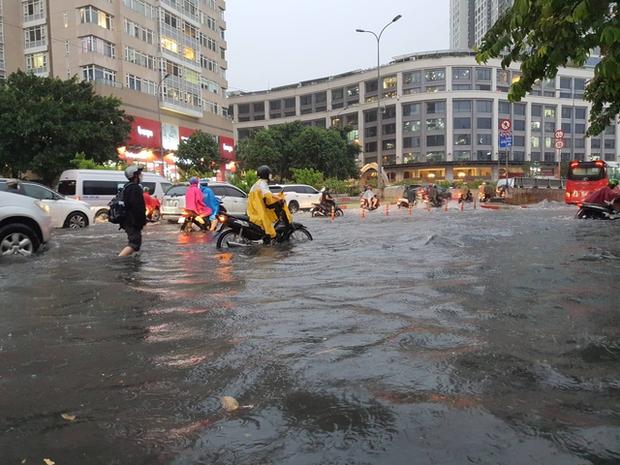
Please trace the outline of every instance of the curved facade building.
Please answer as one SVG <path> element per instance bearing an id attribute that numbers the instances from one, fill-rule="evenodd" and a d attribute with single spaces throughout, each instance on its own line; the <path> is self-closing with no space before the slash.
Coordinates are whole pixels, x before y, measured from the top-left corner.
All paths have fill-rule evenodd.
<path id="1" fill-rule="evenodd" d="M 241 140 L 260 128 L 298 120 L 308 125 L 327 127 L 343 125 L 352 128 L 350 137 L 358 141 L 362 150 L 359 160 L 360 165 L 376 161 L 379 154 L 390 182 L 411 179 L 496 178 L 504 173 L 507 156 L 510 175 L 519 175 L 534 168 L 537 175 L 558 176 L 558 160 L 601 158 L 610 161 L 620 160 L 619 127 L 616 123 L 596 138 L 585 138 L 590 106 L 582 99 L 586 83 L 594 74 L 590 68 L 565 68 L 560 70 L 555 80 L 542 82 L 520 103 L 510 103 L 507 98 L 508 87 L 520 74 L 517 66 L 503 71 L 498 59 L 479 66 L 472 52 L 447 51 L 401 56 L 381 68 L 382 144 L 377 147 L 377 68 L 333 76 L 262 91 L 231 95 L 229 99 L 236 139 Z M 501 150 L 499 122 L 506 119 L 511 121 L 513 147 Z M 564 131 L 564 149 L 555 149 L 554 133 L 558 128 Z"/>

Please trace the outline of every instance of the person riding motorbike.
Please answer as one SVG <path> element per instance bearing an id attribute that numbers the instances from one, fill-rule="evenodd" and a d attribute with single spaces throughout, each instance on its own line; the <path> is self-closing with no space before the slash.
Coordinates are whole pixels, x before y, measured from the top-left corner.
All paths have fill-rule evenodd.
<path id="1" fill-rule="evenodd" d="M 208 185 L 208 182 L 203 182 L 201 187 L 201 191 L 203 195 L 203 199 L 204 203 L 207 207 L 211 209 L 211 213 L 209 217 L 210 223 L 210 230 L 213 231 L 216 229 L 217 225 L 216 219 L 220 209 L 220 203 L 213 191 Z"/>
<path id="2" fill-rule="evenodd" d="M 480 185 L 479 190 L 479 199 L 481 202 L 485 202 L 492 199 L 495 192 L 495 191 L 492 185 L 485 182 L 484 182 Z"/>
<path id="3" fill-rule="evenodd" d="M 251 222 L 261 227 L 271 239 L 276 237 L 275 223 L 280 221 L 289 224 L 292 222 L 292 217 L 285 200 L 283 193 L 273 195 L 269 188 L 268 183 L 271 176 L 271 170 L 268 166 L 264 165 L 257 168 L 257 174 L 259 179 L 252 187 L 248 196 L 247 213 Z"/>
<path id="4" fill-rule="evenodd" d="M 148 220 L 153 220 L 153 215 L 155 211 L 160 209 L 161 205 L 158 199 L 150 194 L 150 189 L 147 187 L 143 187 L 143 196 L 146 208 L 146 215 Z"/>
<path id="5" fill-rule="evenodd" d="M 615 210 L 620 210 L 620 192 L 617 188 L 619 181 L 613 178 L 608 181 L 608 185 L 598 190 L 591 193 L 584 199 L 584 203 L 598 204 L 599 205 L 608 206 L 613 204 Z"/>
<path id="6" fill-rule="evenodd" d="M 466 201 L 471 202 L 473 199 L 471 191 L 467 185 L 463 184 L 459 198 L 459 203 L 464 202 Z"/>
<path id="7" fill-rule="evenodd" d="M 436 206 L 441 205 L 441 201 L 439 197 L 439 193 L 436 185 L 434 184 L 429 184 L 426 189 L 426 192 L 428 200 L 431 204 L 432 205 Z"/>
<path id="8" fill-rule="evenodd" d="M 203 194 L 199 187 L 199 180 L 195 177 L 191 177 L 189 181 L 190 184 L 185 195 L 185 208 L 188 210 L 193 212 L 199 216 L 203 221 L 210 216 L 212 212 L 211 208 L 207 207 L 204 202 Z"/>
<path id="9" fill-rule="evenodd" d="M 321 208 L 325 211 L 330 212 L 332 208 L 336 209 L 336 204 L 328 189 L 325 187 L 323 187 L 320 192 L 321 192 L 320 204 Z"/>
<path id="10" fill-rule="evenodd" d="M 379 200 L 370 187 L 370 186 L 366 185 L 360 199 L 360 203 L 362 208 L 366 208 L 372 210 L 378 208 L 379 204 Z"/>

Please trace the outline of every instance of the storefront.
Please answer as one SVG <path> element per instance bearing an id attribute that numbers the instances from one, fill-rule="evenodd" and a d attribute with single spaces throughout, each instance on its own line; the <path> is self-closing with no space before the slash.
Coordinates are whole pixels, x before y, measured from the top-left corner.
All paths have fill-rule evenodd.
<path id="1" fill-rule="evenodd" d="M 169 123 L 160 123 L 155 120 L 134 116 L 129 136 L 126 145 L 117 149 L 119 158 L 128 163 L 137 163 L 145 166 L 147 171 L 156 172 L 171 180 L 179 180 L 179 174 L 176 164 L 177 159 L 176 155 L 180 142 L 189 138 L 197 130 Z M 218 141 L 221 163 L 217 173 L 218 179 L 225 179 L 227 174 L 236 172 L 236 159 L 234 139 L 226 136 L 219 136 Z"/>

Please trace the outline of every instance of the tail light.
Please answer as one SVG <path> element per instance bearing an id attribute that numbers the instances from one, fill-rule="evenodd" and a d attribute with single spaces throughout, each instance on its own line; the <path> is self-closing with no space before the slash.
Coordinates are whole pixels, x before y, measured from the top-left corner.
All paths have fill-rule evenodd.
<path id="1" fill-rule="evenodd" d="M 595 161 L 595 166 L 600 167 L 604 167 L 605 163 L 603 161 L 599 160 Z"/>
<path id="2" fill-rule="evenodd" d="M 225 223 L 227 219 L 227 216 L 222 214 L 219 214 L 217 218 L 220 223 Z"/>

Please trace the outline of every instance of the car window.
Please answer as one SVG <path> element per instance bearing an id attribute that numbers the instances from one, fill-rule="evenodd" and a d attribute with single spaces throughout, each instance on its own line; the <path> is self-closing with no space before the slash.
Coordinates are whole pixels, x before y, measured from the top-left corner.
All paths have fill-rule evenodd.
<path id="1" fill-rule="evenodd" d="M 165 194 L 172 185 L 171 183 L 166 183 L 162 182 L 161 185 L 162 190 L 164 193 Z"/>
<path id="2" fill-rule="evenodd" d="M 27 196 L 42 200 L 43 199 L 49 200 L 53 200 L 56 196 L 52 191 L 36 184 L 20 183 L 20 189 Z"/>
<path id="3" fill-rule="evenodd" d="M 59 193 L 63 195 L 72 196 L 76 195 L 76 181 L 74 180 L 62 180 L 64 181 L 60 181 L 57 188 Z"/>
<path id="4" fill-rule="evenodd" d="M 229 186 L 224 186 L 224 191 L 226 196 L 240 198 L 245 198 L 246 196 L 243 192 L 233 187 Z"/>
<path id="5" fill-rule="evenodd" d="M 150 194 L 155 194 L 156 184 L 155 182 L 142 182 L 141 184 L 143 188 L 148 188 Z"/>
<path id="6" fill-rule="evenodd" d="M 281 189 L 286 193 L 293 192 L 298 192 L 298 191 L 295 187 L 291 186 L 287 186 Z"/>
<path id="7" fill-rule="evenodd" d="M 92 196 L 101 195 L 110 195 L 114 196 L 118 193 L 119 185 L 122 187 L 123 183 L 116 181 L 97 181 L 92 180 L 88 181 L 83 181 L 83 195 L 94 195 Z"/>
<path id="8" fill-rule="evenodd" d="M 310 186 L 304 186 L 303 189 L 304 189 L 304 193 L 309 194 L 317 194 L 318 192 L 316 189 Z"/>
<path id="9" fill-rule="evenodd" d="M 282 187 L 278 185 L 270 185 L 269 188 L 272 193 L 278 193 L 282 191 Z"/>
<path id="10" fill-rule="evenodd" d="M 188 188 L 188 186 L 182 185 L 178 185 L 176 186 L 172 186 L 166 193 L 167 196 L 184 196 Z"/>

